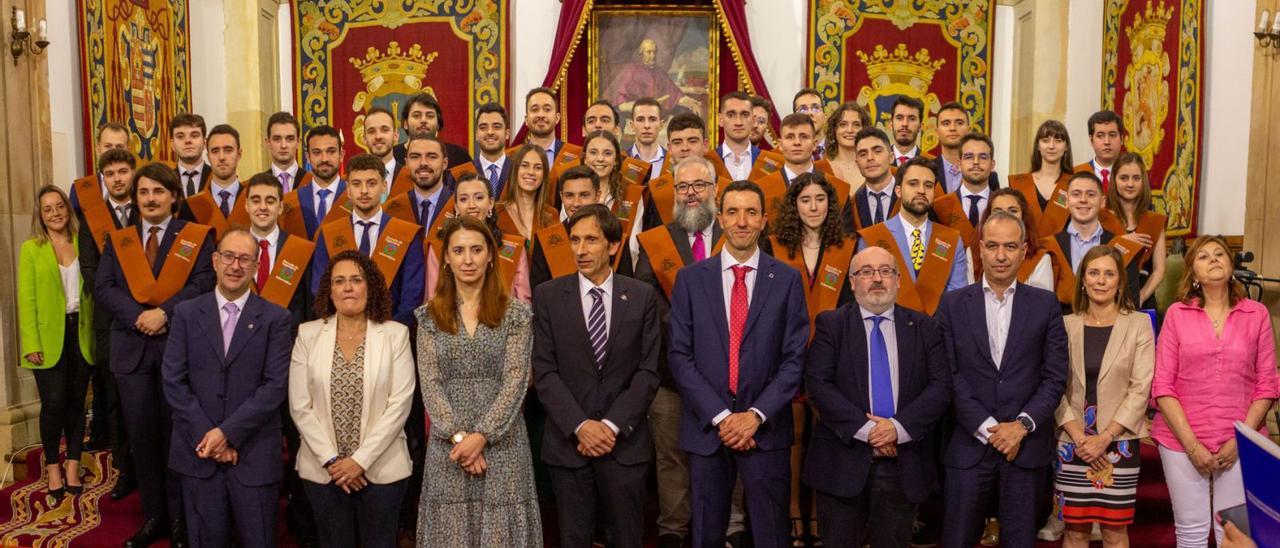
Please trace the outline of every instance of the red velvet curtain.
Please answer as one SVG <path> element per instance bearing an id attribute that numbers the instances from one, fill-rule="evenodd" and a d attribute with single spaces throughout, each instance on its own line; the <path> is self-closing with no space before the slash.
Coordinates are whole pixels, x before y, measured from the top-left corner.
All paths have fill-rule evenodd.
<path id="1" fill-rule="evenodd" d="M 743 79 L 747 83 L 746 92 L 773 101 L 768 91 L 765 81 L 754 56 L 747 25 L 745 9 L 745 0 L 715 0 L 715 5 L 723 30 L 722 35 L 729 46 L 731 55 L 722 55 L 722 61 L 728 58 L 736 65 L 734 71 L 736 79 L 740 71 L 746 73 L 747 78 Z M 770 124 L 775 134 L 780 124 L 780 119 L 777 114 L 776 104 L 770 115 Z M 725 85 L 723 65 L 722 63 L 721 90 L 728 89 Z"/>

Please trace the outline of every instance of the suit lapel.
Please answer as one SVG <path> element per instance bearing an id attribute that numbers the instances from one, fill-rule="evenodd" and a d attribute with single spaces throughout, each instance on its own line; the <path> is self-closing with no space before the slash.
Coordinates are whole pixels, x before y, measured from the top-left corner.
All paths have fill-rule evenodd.
<path id="1" fill-rule="evenodd" d="M 197 322 L 204 334 L 203 339 L 209 342 L 220 361 L 224 364 L 228 362 L 225 355 L 223 338 L 221 331 L 221 318 L 213 292 L 199 297 L 207 300 L 202 306 L 210 313 L 201 314 Z"/>
<path id="2" fill-rule="evenodd" d="M 1116 354 L 1119 350 L 1120 345 L 1125 342 L 1130 325 L 1129 316 L 1123 314 L 1117 316 L 1108 340 L 1101 363 L 1097 381 L 1100 384 L 1112 368 L 1116 359 Z M 1136 311 L 1129 314 L 1137 314 Z"/>
<path id="3" fill-rule="evenodd" d="M 774 284 L 774 275 L 775 261 L 760 251 L 759 269 L 756 275 L 749 306 L 748 315 L 743 333 L 744 340 L 751 331 L 762 312 L 764 305 L 768 300 Z"/>
<path id="4" fill-rule="evenodd" d="M 872 213 L 867 202 L 868 189 L 863 184 L 855 193 L 855 205 L 857 209 L 860 221 L 865 225 L 860 228 L 865 228 L 873 224 L 873 220 Z"/>
<path id="5" fill-rule="evenodd" d="M 913 319 L 903 313 L 901 307 L 895 307 L 895 312 L 893 324 L 896 341 L 898 361 L 897 385 L 899 397 L 895 399 L 895 410 L 900 407 L 901 395 L 906 393 L 906 388 L 913 379 L 916 369 L 908 364 L 914 364 L 917 343 L 914 339 L 915 328 Z"/>
<path id="6" fill-rule="evenodd" d="M 369 433 L 369 425 L 368 421 L 371 416 L 371 408 L 373 404 L 379 376 L 382 372 L 382 363 L 381 359 L 384 341 L 382 324 L 369 321 L 366 330 L 364 368 L 363 399 L 361 413 L 362 432 Z"/>
<path id="7" fill-rule="evenodd" d="M 692 253 L 691 247 L 688 241 L 688 233 L 678 223 L 673 223 L 668 226 L 668 230 L 674 245 L 685 266 L 695 263 Z"/>
<path id="8" fill-rule="evenodd" d="M 229 364 L 234 361 L 241 349 L 245 347 L 257 331 L 261 331 L 259 319 L 262 312 L 262 299 L 256 295 L 250 294 L 245 306 L 245 310 L 241 312 L 236 325 L 229 350 L 225 359 L 225 363 Z"/>
<path id="9" fill-rule="evenodd" d="M 1010 362 L 1005 358 L 1013 353 L 1017 344 L 1021 341 L 1025 327 L 1024 324 L 1030 313 L 1028 300 L 1025 298 L 1018 298 L 1018 289 L 1015 289 L 1013 306 L 1010 323 L 1001 362 L 1001 367 Z"/>
<path id="10" fill-rule="evenodd" d="M 612 354 L 615 340 L 619 335 L 619 327 L 627 311 L 629 302 L 626 288 L 617 282 L 619 278 L 615 277 L 611 305 L 611 319 L 608 327 L 609 335 L 606 345 L 604 363 L 608 364 Z"/>
<path id="11" fill-rule="evenodd" d="M 969 320 L 979 336 L 976 342 L 980 352 L 987 362 L 994 367 L 999 367 L 995 363 L 990 348 L 990 336 L 987 328 L 984 290 L 979 283 L 970 290 Z"/>
<path id="12" fill-rule="evenodd" d="M 720 337 L 721 347 L 726 356 L 729 346 L 727 311 L 724 307 L 723 286 L 723 274 L 720 270 L 720 260 L 701 262 L 706 273 L 703 299 L 696 302 L 705 303 L 715 303 L 712 307 L 719 312 L 712 314 L 714 325 Z"/>
<path id="13" fill-rule="evenodd" d="M 846 331 L 849 335 L 850 344 L 848 348 L 849 354 L 845 358 L 844 363 L 851 364 L 855 367 L 854 376 L 856 380 L 856 387 L 855 402 L 862 405 L 864 409 L 870 410 L 870 399 L 869 395 L 870 383 L 869 369 L 870 371 L 869 348 L 867 342 L 867 331 L 860 307 L 852 305 L 848 319 Z"/>
<path id="14" fill-rule="evenodd" d="M 591 346 L 590 337 L 587 327 L 588 320 L 582 295 L 579 291 L 579 281 L 575 271 L 575 275 L 563 281 L 563 302 L 574 307 L 565 313 L 570 317 L 581 318 L 581 322 L 570 322 L 570 329 L 575 332 L 571 334 L 572 340 L 584 341 L 585 352 L 589 357 L 593 350 Z"/>

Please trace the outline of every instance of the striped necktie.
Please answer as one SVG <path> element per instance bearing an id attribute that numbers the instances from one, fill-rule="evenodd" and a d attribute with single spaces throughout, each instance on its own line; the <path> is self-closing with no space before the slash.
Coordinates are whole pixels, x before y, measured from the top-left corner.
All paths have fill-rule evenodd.
<path id="1" fill-rule="evenodd" d="M 601 369 L 604 364 L 605 346 L 608 340 L 608 332 L 603 301 L 604 290 L 596 286 L 588 292 L 592 298 L 592 304 L 589 312 L 587 326 L 597 370 Z"/>

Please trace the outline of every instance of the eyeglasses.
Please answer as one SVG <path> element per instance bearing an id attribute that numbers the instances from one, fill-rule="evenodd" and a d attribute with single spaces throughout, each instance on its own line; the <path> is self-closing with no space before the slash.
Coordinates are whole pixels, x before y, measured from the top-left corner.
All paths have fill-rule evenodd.
<path id="1" fill-rule="evenodd" d="M 964 161 L 972 161 L 976 159 L 978 160 L 987 161 L 991 160 L 992 156 L 988 153 L 974 154 L 976 153 L 964 153 L 960 158 Z"/>
<path id="2" fill-rule="evenodd" d="M 823 111 L 821 105 L 802 105 L 796 108 L 796 112 L 805 113 L 815 113 Z"/>
<path id="3" fill-rule="evenodd" d="M 219 258 L 220 262 L 225 266 L 229 266 L 237 262 L 239 262 L 241 266 L 251 266 L 257 263 L 258 259 L 256 257 L 249 255 L 236 255 L 235 253 L 228 251 L 221 252 L 215 252 L 215 256 Z"/>
<path id="4" fill-rule="evenodd" d="M 854 272 L 854 275 L 860 278 L 869 279 L 873 278 L 877 274 L 882 278 L 889 278 L 897 276 L 898 272 L 896 268 L 888 266 L 883 266 L 878 268 L 868 267 L 864 267 Z"/>
<path id="5" fill-rule="evenodd" d="M 687 193 L 692 190 L 694 192 L 699 193 L 703 192 L 712 186 L 712 183 L 705 181 L 695 181 L 690 183 L 679 183 L 674 186 L 675 191 L 682 194 Z"/>

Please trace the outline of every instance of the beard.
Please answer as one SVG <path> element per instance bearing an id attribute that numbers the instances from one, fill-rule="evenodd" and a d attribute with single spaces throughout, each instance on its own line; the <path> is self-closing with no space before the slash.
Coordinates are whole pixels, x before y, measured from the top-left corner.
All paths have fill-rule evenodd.
<path id="1" fill-rule="evenodd" d="M 674 208 L 674 215 L 677 224 L 690 234 L 703 231 L 713 222 L 716 214 L 715 204 L 709 201 L 700 202 L 696 207 L 689 207 L 684 201 L 676 201 Z"/>
<path id="2" fill-rule="evenodd" d="M 914 199 L 909 201 L 903 201 L 901 207 L 914 215 L 927 215 L 930 209 L 930 204 L 921 204 Z"/>

